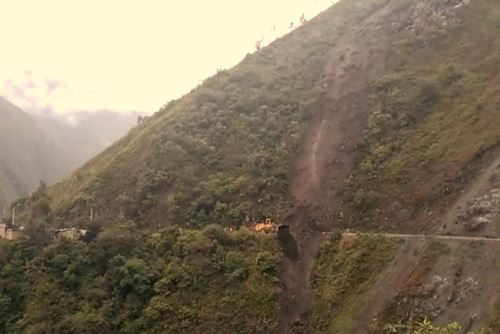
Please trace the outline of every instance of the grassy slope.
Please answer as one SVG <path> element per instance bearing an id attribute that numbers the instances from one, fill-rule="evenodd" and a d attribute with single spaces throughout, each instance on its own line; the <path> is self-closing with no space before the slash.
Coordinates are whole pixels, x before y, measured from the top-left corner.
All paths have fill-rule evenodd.
<path id="1" fill-rule="evenodd" d="M 438 28 L 432 24 L 419 24 L 409 19 L 408 25 L 415 23 L 417 29 L 402 29 L 393 37 L 387 71 L 371 85 L 375 104 L 368 121 L 364 143 L 359 149 L 358 163 L 349 180 L 349 185 L 344 204 L 346 222 L 367 228 L 420 229 L 439 219 L 447 206 L 488 161 L 481 157 L 497 153 L 499 141 L 499 98 L 498 83 L 500 9 L 498 2 L 489 0 L 478 0 L 457 10 L 450 17 L 448 26 Z M 368 253 L 375 258 L 358 256 L 365 246 L 355 245 L 351 251 L 339 251 L 327 243 L 318 257 L 315 272 L 316 304 L 311 317 L 311 325 L 316 332 L 348 333 L 353 330 L 352 320 L 363 300 L 363 294 L 370 289 L 370 279 L 384 268 L 390 253 L 377 257 L 384 245 L 379 245 Z M 424 256 L 408 286 L 422 284 L 423 277 L 437 257 L 432 246 Z M 404 321 L 405 310 L 398 305 L 396 309 L 388 308 L 380 319 L 386 324 Z M 360 278 L 354 272 L 346 293 L 341 289 L 345 284 L 344 273 L 351 273 L 355 259 L 361 263 L 353 268 L 368 268 Z M 406 291 L 402 295 L 406 297 L 412 292 Z M 412 2 L 406 1 L 400 4 L 404 6 Z M 436 250 L 440 255 L 446 251 Z"/>

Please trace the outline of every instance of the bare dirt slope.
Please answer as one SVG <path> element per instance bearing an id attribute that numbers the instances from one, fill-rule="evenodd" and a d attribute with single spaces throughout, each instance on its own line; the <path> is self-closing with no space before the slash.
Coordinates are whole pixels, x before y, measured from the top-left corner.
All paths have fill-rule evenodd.
<path id="1" fill-rule="evenodd" d="M 386 307 L 387 314 L 391 314 L 391 318 L 406 322 L 426 317 L 442 324 L 457 321 L 466 329 L 479 329 L 487 326 L 494 320 L 495 308 L 498 299 L 497 292 L 500 288 L 500 281 L 498 261 L 496 255 L 500 249 L 500 244 L 493 242 L 485 242 L 448 240 L 438 242 L 440 250 L 433 253 L 428 251 L 430 244 L 424 245 L 417 252 L 430 254 L 426 259 L 427 263 L 423 265 L 421 261 L 414 266 L 409 262 L 407 267 L 412 268 L 412 273 L 394 286 L 393 290 L 397 291 L 396 295 Z M 436 248 L 436 243 L 432 246 Z"/>
<path id="2" fill-rule="evenodd" d="M 498 294 L 500 287 L 499 263 L 496 255 L 500 249 L 500 240 L 492 238 L 462 237 L 463 238 L 435 235 L 388 235 L 384 237 L 400 239 L 401 243 L 393 260 L 364 289 L 363 305 L 353 316 L 355 325 L 351 333 L 360 334 L 377 333 L 378 329 L 383 328 L 386 324 L 409 323 L 426 317 L 440 324 L 459 322 L 464 330 L 476 330 L 487 327 L 494 321 L 497 312 Z M 343 234 L 344 243 L 348 239 L 356 238 L 356 234 Z"/>
<path id="3" fill-rule="evenodd" d="M 435 227 L 437 231 L 441 230 L 442 233 L 458 235 L 498 236 L 500 233 L 499 223 L 500 225 L 500 156 L 497 151 L 496 156 L 491 159 L 489 165 L 485 166 L 479 174 L 461 193 L 457 200 L 449 209 L 440 226 Z"/>
<path id="4" fill-rule="evenodd" d="M 372 324 L 377 323 L 377 319 L 379 315 L 396 296 L 397 292 L 395 288 L 404 284 L 404 283 L 415 269 L 422 259 L 423 254 L 422 249 L 428 246 L 430 240 L 422 239 L 406 239 L 399 249 L 393 261 L 380 273 L 375 282 L 366 295 L 364 301 L 364 305 L 360 311 L 356 316 L 356 333 L 369 333 Z"/>
<path id="5" fill-rule="evenodd" d="M 362 30 L 353 27 L 352 31 L 337 42 L 330 56 L 331 61 L 325 69 L 324 84 L 327 88 L 323 98 L 318 102 L 317 111 L 310 123 L 303 141 L 302 150 L 296 161 L 295 174 L 292 189 L 295 202 L 291 213 L 285 221 L 290 224 L 298 246 L 299 260 L 285 259 L 281 279 L 284 290 L 281 302 L 282 308 L 280 316 L 280 333 L 305 332 L 304 323 L 313 301 L 310 289 L 310 274 L 314 259 L 323 240 L 321 232 L 330 230 L 334 227 L 338 211 L 339 195 L 354 163 L 356 146 L 359 142 L 361 133 L 365 125 L 370 100 L 366 92 L 371 81 L 384 65 L 383 56 L 384 52 L 370 53 L 371 43 Z M 388 12 L 383 2 L 380 7 L 360 23 L 363 29 L 377 29 Z"/>

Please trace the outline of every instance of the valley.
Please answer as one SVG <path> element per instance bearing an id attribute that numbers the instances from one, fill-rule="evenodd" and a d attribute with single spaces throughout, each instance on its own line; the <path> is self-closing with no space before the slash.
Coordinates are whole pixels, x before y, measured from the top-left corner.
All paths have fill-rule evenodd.
<path id="1" fill-rule="evenodd" d="M 0 96 L 0 208 L 7 207 L 16 199 L 36 189 L 40 181 L 52 184 L 68 176 L 73 170 L 93 156 L 103 150 L 118 138 L 124 135 L 132 127 L 136 124 L 137 114 L 133 113 L 120 115 L 112 112 L 80 113 L 63 116 L 43 116 L 27 113 Z M 72 118 L 75 123 L 69 123 L 68 118 Z"/>

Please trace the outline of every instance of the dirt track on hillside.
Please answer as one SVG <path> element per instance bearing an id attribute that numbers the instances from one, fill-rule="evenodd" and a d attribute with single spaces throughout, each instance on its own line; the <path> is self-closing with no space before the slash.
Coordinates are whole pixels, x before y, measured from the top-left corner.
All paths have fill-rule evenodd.
<path id="1" fill-rule="evenodd" d="M 294 198 L 294 207 L 284 222 L 289 224 L 298 246 L 299 260 L 284 259 L 283 264 L 281 282 L 283 289 L 280 317 L 280 333 L 307 333 L 307 315 L 311 308 L 313 300 L 312 292 L 310 288 L 310 274 L 315 258 L 323 240 L 322 232 L 332 230 L 335 226 L 338 215 L 339 199 L 345 180 L 350 173 L 354 163 L 356 147 L 359 143 L 365 125 L 370 104 L 369 84 L 384 67 L 384 49 L 374 53 L 370 52 L 371 41 L 363 31 L 353 28 L 351 32 L 340 39 L 331 52 L 330 61 L 325 69 L 325 83 L 328 87 L 327 92 L 317 103 L 316 112 L 306 129 L 300 153 L 295 163 L 295 174 L 292 184 L 292 190 Z M 381 26 L 387 11 L 387 6 L 382 6 L 359 24 L 366 29 L 374 29 Z"/>
<path id="2" fill-rule="evenodd" d="M 471 236 L 449 235 L 427 234 L 409 234 L 387 233 L 370 233 L 371 236 L 399 239 L 418 239 L 422 240 L 455 241 L 469 241 L 492 242 L 500 242 L 500 238 L 496 237 L 479 237 Z M 345 237 L 355 237 L 359 235 L 358 233 L 343 233 L 342 235 Z"/>

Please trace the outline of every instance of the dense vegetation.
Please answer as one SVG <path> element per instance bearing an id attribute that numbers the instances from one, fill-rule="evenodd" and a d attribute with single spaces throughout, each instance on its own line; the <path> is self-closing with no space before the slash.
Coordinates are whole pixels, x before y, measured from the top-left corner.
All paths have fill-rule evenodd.
<path id="1" fill-rule="evenodd" d="M 97 238 L 92 232 L 85 241 L 66 241 L 50 242 L 44 230 L 30 230 L 31 240 L 20 243 L 0 242 L 0 333 L 58 334 L 111 333 L 253 333 L 275 331 L 277 325 L 276 312 L 279 289 L 277 283 L 278 263 L 276 243 L 272 236 L 259 235 L 243 230 L 227 235 L 220 227 L 211 226 L 199 231 L 182 231 L 172 228 L 150 235 L 140 232 L 132 221 L 121 221 L 102 231 Z"/>

